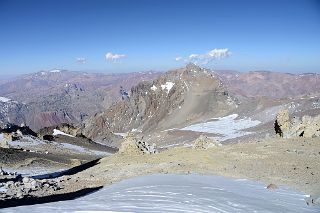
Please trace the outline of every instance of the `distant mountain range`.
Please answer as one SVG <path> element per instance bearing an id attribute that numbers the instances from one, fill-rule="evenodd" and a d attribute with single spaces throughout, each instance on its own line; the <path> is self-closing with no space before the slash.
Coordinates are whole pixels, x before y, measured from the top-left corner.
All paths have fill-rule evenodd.
<path id="1" fill-rule="evenodd" d="M 153 128 L 162 128 L 193 121 L 194 122 L 206 115 L 214 115 L 231 110 L 238 100 L 244 102 L 248 100 L 260 98 L 276 99 L 301 96 L 320 93 L 320 75 L 312 73 L 300 74 L 293 74 L 262 71 L 245 72 L 227 71 L 218 71 L 212 72 L 189 63 L 186 67 L 165 73 L 157 72 L 144 72 L 109 74 L 90 73 L 55 69 L 48 71 L 42 71 L 0 81 L 0 122 L 0 128 L 9 123 L 19 124 L 24 123 L 29 126 L 35 131 L 43 127 L 52 126 L 62 123 L 86 123 L 85 131 L 95 138 L 98 130 L 106 128 L 116 132 L 134 129 L 139 127 L 145 130 Z M 122 95 L 128 93 L 129 99 Z M 120 87 L 124 88 L 120 95 Z M 175 114 L 174 118 L 169 114 Z"/>
<path id="2" fill-rule="evenodd" d="M 312 94 L 320 92 L 320 75 L 315 73 L 294 74 L 277 72 L 263 71 L 240 72 L 234 71 L 217 71 L 223 82 L 228 88 L 231 93 L 235 94 L 239 97 L 244 98 L 254 98 L 259 97 L 278 98 L 293 97 Z"/>
<path id="3" fill-rule="evenodd" d="M 0 96 L 14 100 L 15 104 L 9 103 L 0 103 L 5 106 L 0 113 L 0 124 L 4 125 L 9 122 L 14 122 L 25 123 L 33 129 L 37 130 L 43 127 L 48 126 L 56 125 L 60 123 L 78 123 L 91 116 L 95 113 L 100 112 L 108 107 L 117 100 L 121 98 L 119 91 L 121 86 L 126 89 L 130 89 L 134 85 L 141 81 L 150 80 L 159 75 L 159 73 L 153 72 L 141 72 L 113 74 L 100 74 L 61 70 L 56 69 L 49 71 L 42 71 L 32 74 L 23 75 L 9 80 L 5 80 L 0 83 Z M 11 108 L 6 110 L 11 112 L 2 112 L 6 108 Z"/>

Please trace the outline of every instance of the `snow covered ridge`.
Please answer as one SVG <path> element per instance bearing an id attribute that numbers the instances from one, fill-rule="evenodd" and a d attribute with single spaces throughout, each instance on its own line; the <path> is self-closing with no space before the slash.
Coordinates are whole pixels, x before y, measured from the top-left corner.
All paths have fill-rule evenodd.
<path id="1" fill-rule="evenodd" d="M 54 69 L 52 70 L 48 71 L 51 73 L 60 73 L 62 71 L 58 69 Z"/>
<path id="2" fill-rule="evenodd" d="M 11 101 L 11 99 L 3 97 L 0 96 L 0 102 L 2 102 L 6 103 Z"/>
<path id="3" fill-rule="evenodd" d="M 167 82 L 163 85 L 161 85 L 162 90 L 167 90 L 167 94 L 168 94 L 174 85 L 174 83 L 172 82 Z"/>
<path id="4" fill-rule="evenodd" d="M 202 123 L 194 124 L 183 128 L 180 130 L 187 130 L 191 131 L 200 132 L 212 133 L 221 135 L 222 136 L 216 138 L 220 141 L 223 141 L 239 137 L 246 135 L 251 134 L 250 132 L 242 131 L 245 129 L 256 126 L 261 123 L 260 121 L 249 118 L 236 119 L 238 116 L 238 114 L 232 114 L 224 117 L 214 118 L 213 119 L 215 120 L 211 121 Z"/>
<path id="5" fill-rule="evenodd" d="M 150 89 L 154 91 L 158 90 L 157 89 L 157 88 L 154 84 Z"/>
<path id="6" fill-rule="evenodd" d="M 68 134 L 56 129 L 52 130 L 54 131 L 52 135 L 54 136 L 58 135 L 62 135 L 72 137 L 76 137 L 74 136 L 73 136 L 69 134 Z"/>
<path id="7" fill-rule="evenodd" d="M 82 211 L 91 212 L 96 211 L 119 212 L 190 212 L 194 213 L 203 212 L 281 212 L 319 212 L 319 208 L 307 206 L 305 199 L 306 195 L 283 187 L 273 190 L 266 189 L 264 184 L 243 179 L 231 179 L 218 176 L 196 175 L 198 174 L 185 175 L 157 174 L 134 178 L 111 185 L 89 195 L 73 200 L 25 206 L 3 209 L 2 212 L 11 212 L 20 211 L 36 213 L 49 212 L 73 212 Z"/>

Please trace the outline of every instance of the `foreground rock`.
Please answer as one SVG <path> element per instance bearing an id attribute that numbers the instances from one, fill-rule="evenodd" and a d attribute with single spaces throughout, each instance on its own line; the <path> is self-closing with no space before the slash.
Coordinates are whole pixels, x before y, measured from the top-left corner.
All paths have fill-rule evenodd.
<path id="1" fill-rule="evenodd" d="M 294 117 L 294 118 L 290 120 L 289 113 L 287 109 L 283 110 L 281 110 L 277 115 L 275 123 L 275 130 L 277 134 L 284 138 L 301 137 L 310 138 L 315 137 L 319 137 L 320 135 L 320 115 L 313 117 L 305 115 L 301 119 Z"/>
<path id="2" fill-rule="evenodd" d="M 128 134 L 127 136 L 121 144 L 119 151 L 120 154 L 136 155 L 147 154 L 153 154 L 158 153 L 158 151 L 155 144 L 151 145 L 146 142 L 139 140 L 131 134 Z"/>
<path id="3" fill-rule="evenodd" d="M 8 181 L 0 185 L 3 189 L 0 193 L 0 200 L 21 199 L 25 197 L 39 197 L 54 194 L 55 191 L 58 191 L 66 187 L 66 184 L 63 182 L 67 181 L 63 179 L 48 179 L 38 180 L 28 177 L 23 177 L 21 180 L 17 181 Z"/>
<path id="4" fill-rule="evenodd" d="M 222 145 L 217 141 L 213 139 L 207 137 L 207 136 L 202 135 L 197 139 L 195 141 L 193 147 L 195 149 L 204 150 L 220 146 Z"/>
<path id="5" fill-rule="evenodd" d="M 11 180 L 17 180 L 21 178 L 21 175 L 18 175 L 15 171 L 14 173 L 5 171 L 1 168 L 3 167 L 0 167 L 0 183 L 5 182 Z"/>

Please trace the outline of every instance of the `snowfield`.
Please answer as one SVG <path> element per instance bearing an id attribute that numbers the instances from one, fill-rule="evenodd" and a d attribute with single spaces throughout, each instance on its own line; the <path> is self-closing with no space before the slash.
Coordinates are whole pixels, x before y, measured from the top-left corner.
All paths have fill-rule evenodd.
<path id="1" fill-rule="evenodd" d="M 223 141 L 239 137 L 250 134 L 252 133 L 244 131 L 243 130 L 248 128 L 253 127 L 261 123 L 260 121 L 249 118 L 236 119 L 238 116 L 238 114 L 232 114 L 227 116 L 223 117 L 216 118 L 212 121 L 201 123 L 194 124 L 183 128 L 180 130 L 187 130 L 191 131 L 200 132 L 212 133 L 222 135 L 219 137 L 217 137 L 218 140 Z"/>
<path id="2" fill-rule="evenodd" d="M 48 72 L 53 73 L 60 73 L 61 71 L 62 70 L 55 69 Z"/>
<path id="3" fill-rule="evenodd" d="M 190 175 L 173 175 L 157 174 L 129 179 L 104 188 L 101 190 L 83 197 L 73 200 L 4 209 L 1 212 L 30 212 L 34 213 L 51 212 L 76 212 L 85 211 L 89 212 L 96 211 L 119 212 L 193 212 L 197 213 L 202 212 L 293 212 L 319 212 L 319 208 L 307 206 L 305 200 L 306 196 L 301 193 L 285 188 L 280 187 L 279 189 L 271 190 L 266 189 L 264 185 L 256 182 L 240 179 L 231 179 L 218 176 L 206 176 L 194 174 Z"/>
<path id="4" fill-rule="evenodd" d="M 162 85 L 161 86 L 162 91 L 163 90 L 167 90 L 167 94 L 169 94 L 170 91 L 174 85 L 174 83 L 172 82 L 166 82 L 166 84 Z"/>
<path id="5" fill-rule="evenodd" d="M 154 91 L 158 90 L 157 89 L 157 88 L 154 84 L 150 89 Z"/>
<path id="6" fill-rule="evenodd" d="M 56 129 L 52 130 L 54 131 L 52 135 L 56 136 L 57 135 L 62 135 L 72 137 L 76 137 L 74 136 L 73 136 L 69 134 L 68 134 Z"/>
<path id="7" fill-rule="evenodd" d="M 2 102 L 6 103 L 10 101 L 11 101 L 11 99 L 3 97 L 0 96 L 0 102 Z"/>

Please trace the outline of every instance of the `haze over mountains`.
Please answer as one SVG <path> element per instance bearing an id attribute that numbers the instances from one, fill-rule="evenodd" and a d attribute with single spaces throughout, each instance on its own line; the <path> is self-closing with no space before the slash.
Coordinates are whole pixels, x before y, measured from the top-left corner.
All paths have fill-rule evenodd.
<path id="1" fill-rule="evenodd" d="M 308 95 L 320 92 L 320 75 L 316 73 L 312 73 L 294 74 L 277 72 L 263 71 L 240 72 L 232 71 L 218 71 L 219 75 L 222 77 L 222 81 L 226 84 L 229 89 L 229 91 L 244 97 L 244 98 L 255 97 L 264 97 L 275 98 L 292 97 L 304 95 Z"/>

